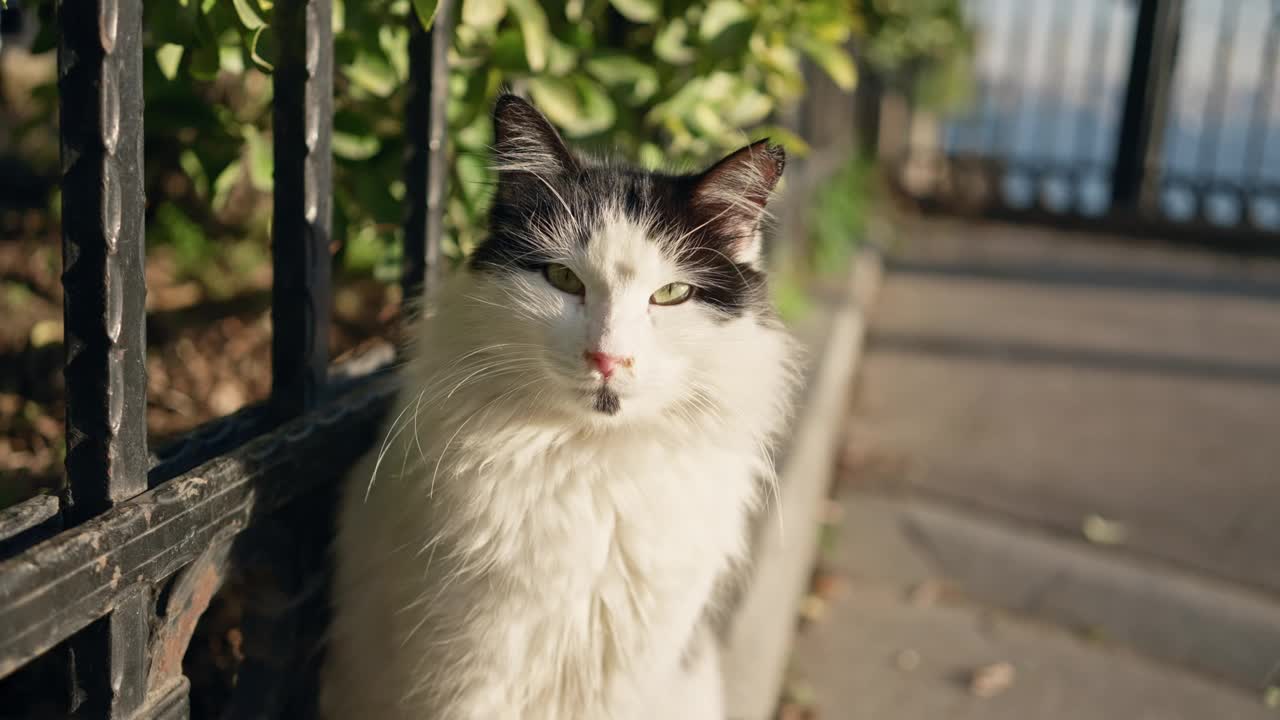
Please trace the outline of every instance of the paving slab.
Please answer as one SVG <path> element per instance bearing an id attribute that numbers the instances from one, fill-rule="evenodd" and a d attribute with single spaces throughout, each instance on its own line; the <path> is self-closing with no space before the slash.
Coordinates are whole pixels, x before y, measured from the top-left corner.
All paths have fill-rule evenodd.
<path id="1" fill-rule="evenodd" d="M 893 253 L 872 321 L 854 421 L 856 449 L 884 482 L 1080 538 L 1086 521 L 1100 518 L 1119 530 L 1115 552 L 1161 562 L 1263 592 L 1280 594 L 1280 296 L 1280 263 L 996 224 L 928 223 L 907 229 L 908 240 Z"/>
<path id="2" fill-rule="evenodd" d="M 810 685 L 818 720 L 1275 720 L 1280 714 L 1265 707 L 1261 695 L 1226 686 L 1188 672 L 1148 660 L 1123 648 L 1011 614 L 997 612 L 955 591 L 944 579 L 936 578 L 933 558 L 893 527 L 896 502 L 852 492 L 844 497 L 845 519 L 827 564 L 846 590 L 835 594 L 822 618 L 799 633 L 792 662 L 793 685 Z M 981 697 L 972 690 L 974 673 L 1004 662 L 1013 669 L 1007 685 L 994 684 L 992 697 Z"/>

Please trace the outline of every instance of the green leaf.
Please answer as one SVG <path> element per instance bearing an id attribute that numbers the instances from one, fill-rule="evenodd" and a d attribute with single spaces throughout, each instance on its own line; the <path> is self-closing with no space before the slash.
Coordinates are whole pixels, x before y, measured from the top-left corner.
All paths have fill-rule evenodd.
<path id="1" fill-rule="evenodd" d="M 244 72 L 244 53 L 240 47 L 236 46 L 223 46 L 219 48 L 219 60 L 221 71 L 234 75 L 239 75 Z"/>
<path id="2" fill-rule="evenodd" d="M 455 172 L 459 189 L 461 196 L 469 211 L 473 212 L 481 208 L 484 200 L 489 193 L 493 180 L 488 164 L 481 155 L 472 153 L 458 155 L 455 167 Z"/>
<path id="3" fill-rule="evenodd" d="M 180 45 L 172 44 L 163 44 L 155 52 L 155 57 L 161 71 L 165 78 L 171 81 L 175 78 L 185 49 Z"/>
<path id="4" fill-rule="evenodd" d="M 248 49 L 250 58 L 258 69 L 265 73 L 269 74 L 274 71 L 274 59 L 277 55 L 277 45 L 274 32 L 270 27 L 263 26 L 253 32 L 248 43 Z"/>
<path id="5" fill-rule="evenodd" d="M 714 0 L 703 12 L 699 27 L 699 34 L 704 41 L 712 41 L 731 27 L 749 20 L 750 16 L 748 9 L 737 0 Z"/>
<path id="6" fill-rule="evenodd" d="M 659 0 L 610 0 L 610 4 L 622 15 L 630 21 L 643 24 L 652 23 L 659 18 L 661 9 Z"/>
<path id="7" fill-rule="evenodd" d="M 408 52 L 409 36 L 408 29 L 400 25 L 385 25 L 378 30 L 378 43 L 384 55 L 395 72 L 398 80 L 397 85 L 407 81 L 409 69 L 409 56 Z"/>
<path id="8" fill-rule="evenodd" d="M 175 2 L 145 3 L 144 10 L 144 25 L 152 41 L 157 45 L 174 44 L 186 47 L 199 43 L 200 39 L 195 8 L 183 6 Z"/>
<path id="9" fill-rule="evenodd" d="M 180 273 L 186 276 L 196 275 L 205 267 L 212 249 L 200 225 L 193 220 L 177 205 L 171 202 L 163 202 L 156 210 L 153 226 L 155 239 L 161 243 L 170 245 L 174 250 L 175 258 Z"/>
<path id="10" fill-rule="evenodd" d="M 412 0 L 413 7 L 415 14 L 424 30 L 430 30 L 433 24 L 438 8 L 438 0 Z"/>
<path id="11" fill-rule="evenodd" d="M 610 88 L 625 88 L 629 90 L 629 100 L 634 104 L 641 104 L 649 99 L 657 92 L 659 85 L 658 73 L 653 67 L 631 56 L 622 54 L 611 54 L 594 57 L 586 62 L 586 68 L 589 73 Z"/>
<path id="12" fill-rule="evenodd" d="M 595 134 L 612 127 L 616 117 L 616 109 L 603 88 L 585 77 L 579 76 L 571 78 L 537 77 L 529 81 L 530 92 L 535 102 L 545 113 L 550 120 L 563 129 L 566 134 L 572 137 L 581 137 Z"/>
<path id="13" fill-rule="evenodd" d="M 496 27 L 507 14 L 507 5 L 505 0 L 464 0 L 461 11 L 461 21 L 466 25 L 483 29 L 491 29 Z"/>
<path id="14" fill-rule="evenodd" d="M 653 49 L 656 56 L 663 61 L 676 65 L 688 64 L 696 58 L 695 50 L 686 43 L 689 32 L 689 27 L 683 19 L 675 18 L 659 30 L 654 40 Z"/>
<path id="15" fill-rule="evenodd" d="M 537 0 L 507 0 L 507 4 L 516 16 L 524 43 L 526 56 L 530 69 L 536 72 L 542 72 L 547 65 L 548 49 L 551 38 L 546 15 Z"/>
<path id="16" fill-rule="evenodd" d="M 530 68 L 524 39 L 520 32 L 512 27 L 500 32 L 493 44 L 490 57 L 494 67 L 507 74 L 520 74 L 528 72 Z"/>
<path id="17" fill-rule="evenodd" d="M 736 127 L 750 127 L 764 120 L 774 110 L 774 103 L 770 97 L 757 91 L 748 84 L 744 83 L 723 114 L 729 124 Z"/>
<path id="18" fill-rule="evenodd" d="M 638 153 L 638 161 L 641 166 L 650 170 L 656 170 L 661 168 L 667 161 L 665 154 L 661 148 L 653 143 L 646 142 L 640 145 Z"/>
<path id="19" fill-rule="evenodd" d="M 194 49 L 191 53 L 190 71 L 197 80 L 215 80 L 221 67 L 220 56 L 220 48 L 215 44 L 202 44 Z"/>
<path id="20" fill-rule="evenodd" d="M 274 161 L 272 143 L 253 126 L 245 126 L 244 131 L 244 139 L 247 145 L 249 162 L 248 173 L 251 184 L 258 190 L 265 192 L 271 192 L 273 185 L 273 177 Z"/>
<path id="21" fill-rule="evenodd" d="M 366 160 L 377 154 L 381 148 L 381 141 L 376 134 L 372 124 L 366 116 L 352 110 L 342 110 L 334 114 L 334 126 L 332 138 L 332 147 L 335 155 L 346 160 Z"/>
<path id="22" fill-rule="evenodd" d="M 578 51 L 573 47 L 560 41 L 553 36 L 548 49 L 548 63 L 545 71 L 552 75 L 565 75 L 575 70 L 578 60 Z"/>
<path id="23" fill-rule="evenodd" d="M 194 151 L 188 149 L 181 152 L 179 159 L 179 164 L 190 180 L 197 195 L 202 197 L 207 196 L 209 189 L 208 178 L 202 162 Z"/>
<path id="24" fill-rule="evenodd" d="M 389 97 L 400 84 L 394 68 L 381 52 L 371 52 L 366 49 L 359 49 L 353 61 L 346 69 L 347 77 L 357 86 L 378 97 Z"/>
<path id="25" fill-rule="evenodd" d="M 246 30 L 253 31 L 259 30 L 267 23 L 258 15 L 256 10 L 252 7 L 249 0 L 232 0 L 232 4 L 237 17 L 242 25 Z"/>
<path id="26" fill-rule="evenodd" d="M 809 40 L 805 40 L 800 43 L 801 49 L 822 68 L 838 87 L 847 92 L 852 91 L 857 84 L 857 73 L 855 64 L 850 54 L 838 45 L 831 45 Z"/>

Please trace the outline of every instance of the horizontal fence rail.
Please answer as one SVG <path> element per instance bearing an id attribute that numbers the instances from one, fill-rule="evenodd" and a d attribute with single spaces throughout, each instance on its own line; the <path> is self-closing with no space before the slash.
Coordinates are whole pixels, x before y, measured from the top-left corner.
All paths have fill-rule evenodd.
<path id="1" fill-rule="evenodd" d="M 1082 0 L 1066 4 L 1052 0 L 970 0 L 965 4 L 980 39 L 974 66 L 977 95 L 963 111 L 938 115 L 914 106 L 909 113 L 907 138 L 890 151 L 895 186 L 927 208 L 1096 229 L 1194 239 L 1263 252 L 1280 252 L 1280 102 L 1276 103 L 1280 40 L 1280 0 Z"/>
<path id="2" fill-rule="evenodd" d="M 192 713 L 183 661 L 197 624 L 220 586 L 233 574 L 255 579 L 245 601 L 243 660 L 223 717 L 312 717 L 329 572 L 325 556 L 338 478 L 371 444 L 394 391 L 384 372 L 393 358 L 373 356 L 330 368 L 328 333 L 331 307 L 333 63 L 332 0 L 277 0 L 273 9 L 280 49 L 274 77 L 273 382 L 270 400 L 208 424 L 154 454 L 147 450 L 143 160 L 142 0 L 61 0 L 58 10 L 67 394 L 67 489 L 60 498 L 36 497 L 0 512 L 0 717 L 18 708 L 11 694 L 52 716 L 86 718 L 186 718 Z M 442 2 L 430 33 L 409 13 L 411 69 L 406 110 L 405 299 L 419 295 L 439 270 L 444 199 L 445 121 L 450 3 Z"/>

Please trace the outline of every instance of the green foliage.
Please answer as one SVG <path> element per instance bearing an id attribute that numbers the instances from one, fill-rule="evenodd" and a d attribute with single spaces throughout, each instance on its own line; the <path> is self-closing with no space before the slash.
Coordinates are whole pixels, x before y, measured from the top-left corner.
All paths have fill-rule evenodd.
<path id="1" fill-rule="evenodd" d="M 814 197 L 811 212 L 811 256 L 809 260 L 811 269 L 819 273 L 842 270 L 864 236 L 870 207 L 874 197 L 873 185 L 874 171 L 871 161 L 852 155 L 842 168 L 820 185 Z"/>
<path id="2" fill-rule="evenodd" d="M 809 59 L 843 88 L 853 89 L 858 73 L 848 48 L 855 35 L 875 26 L 884 37 L 871 37 L 872 57 L 888 62 L 938 52 L 951 35 L 935 22 L 922 34 L 901 25 L 914 14 L 898 6 L 950 6 L 955 0 L 910 3 L 875 0 L 460 0 L 455 9 L 448 110 L 451 149 L 445 252 L 457 259 L 480 241 L 492 178 L 485 162 L 492 136 L 488 109 L 504 87 L 528 93 L 568 138 L 587 149 L 614 151 L 648 166 L 689 166 L 767 134 L 796 154 L 807 150 L 802 140 L 770 122 L 804 93 L 803 60 Z M 267 242 L 272 181 L 271 82 L 280 44 L 275 32 L 275 0 L 168 0 L 144 3 L 148 197 L 154 200 L 153 237 L 179 247 L 179 257 L 195 257 L 192 248 L 230 237 Z M 437 0 L 334 0 L 335 63 L 334 172 L 334 231 L 344 262 L 368 271 L 394 261 L 405 190 L 401 181 L 410 22 L 433 23 Z M 53 51 L 53 36 L 48 22 L 36 50 Z M 50 121 L 56 109 L 50 101 L 45 110 Z M 48 18 L 53 0 L 43 0 Z"/>
<path id="3" fill-rule="evenodd" d="M 965 19 L 961 0 L 857 0 L 859 16 L 864 23 L 863 54 L 877 70 L 891 74 L 900 72 L 910 77 L 914 99 L 921 105 L 940 111 L 960 106 L 969 100 L 972 92 L 971 60 L 974 41 L 971 29 Z"/>

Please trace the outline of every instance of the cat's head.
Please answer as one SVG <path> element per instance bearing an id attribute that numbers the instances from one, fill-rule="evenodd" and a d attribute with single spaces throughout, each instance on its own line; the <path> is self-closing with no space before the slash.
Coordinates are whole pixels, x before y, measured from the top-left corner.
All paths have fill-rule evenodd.
<path id="1" fill-rule="evenodd" d="M 485 335 L 524 359 L 528 382 L 537 384 L 540 400 L 581 414 L 588 421 L 611 423 L 714 406 L 720 393 L 742 392 L 742 381 L 764 363 L 776 362 L 772 348 L 761 347 L 762 337 L 774 327 L 763 270 L 760 226 L 767 200 L 784 169 L 784 151 L 763 141 L 739 149 L 700 174 L 668 175 L 588 162 L 567 148 L 551 124 L 532 105 L 511 94 L 499 99 L 494 113 L 497 184 L 488 238 L 472 255 L 469 269 L 487 291 L 475 300 L 487 326 Z"/>

